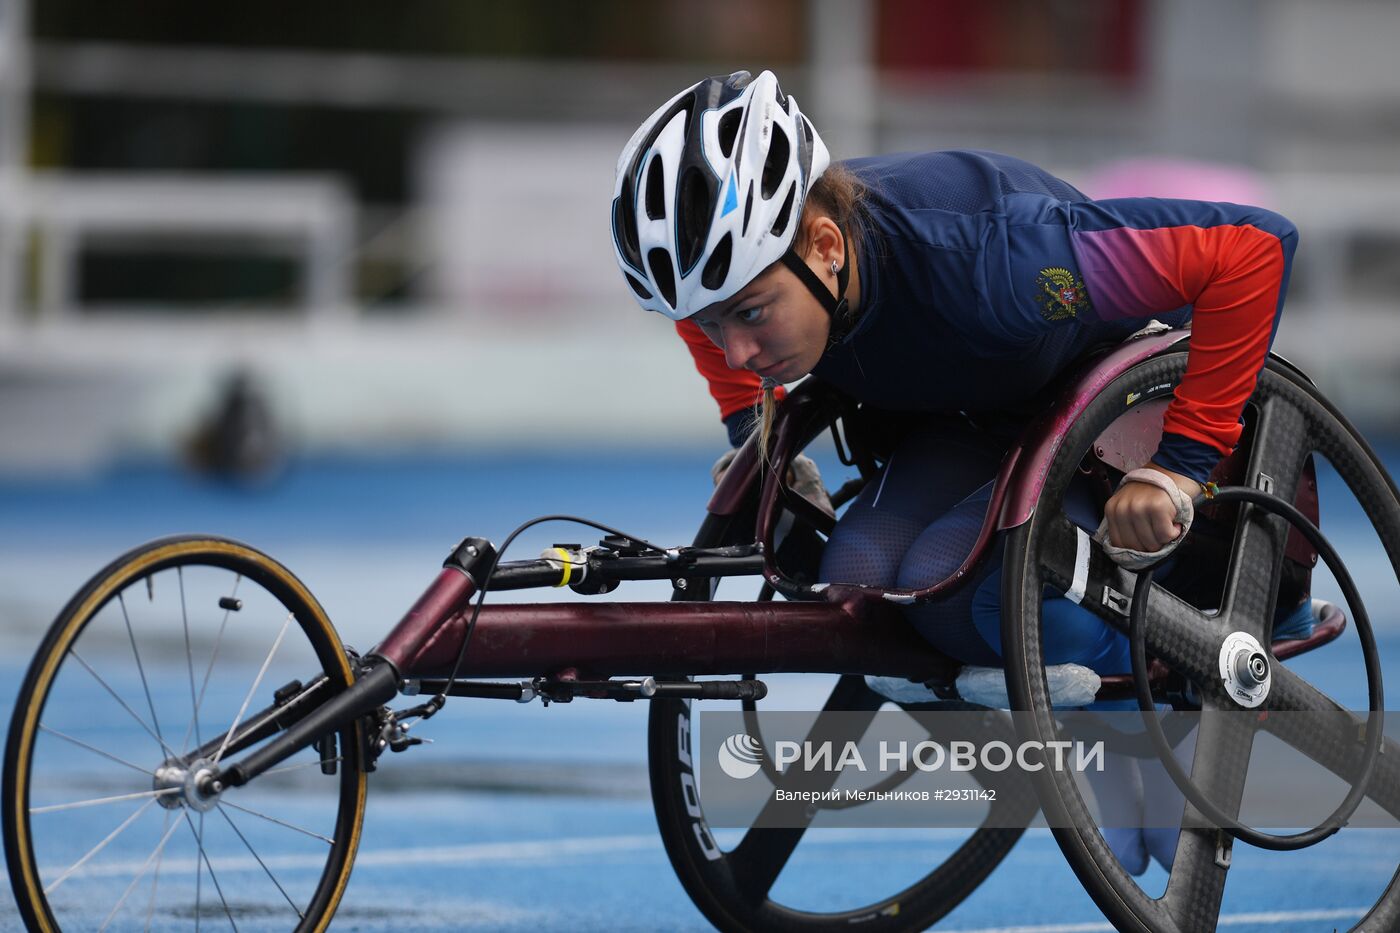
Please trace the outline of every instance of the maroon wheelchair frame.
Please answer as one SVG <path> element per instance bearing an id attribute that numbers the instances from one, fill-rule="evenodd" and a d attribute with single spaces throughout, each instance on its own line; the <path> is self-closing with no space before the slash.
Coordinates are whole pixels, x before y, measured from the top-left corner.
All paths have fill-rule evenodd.
<path id="1" fill-rule="evenodd" d="M 1022 441 L 1008 452 L 998 474 L 987 519 L 967 560 L 951 577 L 918 591 L 885 591 L 859 586 L 802 587 L 787 584 L 771 558 L 779 500 L 791 501 L 795 495 L 782 487 L 782 470 L 768 469 L 761 481 L 757 533 L 766 581 L 800 601 L 783 603 L 691 602 L 575 604 L 517 604 L 482 607 L 459 677 L 551 676 L 573 669 L 595 677 L 659 672 L 680 675 L 792 671 L 894 675 L 924 679 L 947 670 L 951 661 L 925 643 L 888 606 L 949 592 L 983 559 L 994 532 L 1016 526 L 1031 517 L 1048 465 L 1066 428 L 1101 389 L 1132 365 L 1169 348 L 1185 336 L 1180 331 L 1138 339 L 1118 347 L 1074 380 L 1050 413 L 1033 424 Z M 444 676 L 455 662 L 477 583 L 468 575 L 448 567 L 371 653 L 390 662 L 405 677 Z M 813 420 L 824 416 L 811 396 L 798 390 L 785 401 L 777 421 L 773 461 L 785 463 L 812 434 Z M 707 506 L 712 515 L 736 514 L 760 478 L 755 443 L 741 451 Z"/>
<path id="2" fill-rule="evenodd" d="M 785 470 L 769 468 L 762 477 L 757 532 L 765 580 L 797 602 L 644 602 L 589 604 L 513 604 L 482 607 L 459 677 L 603 677 L 640 674 L 700 675 L 790 672 L 858 673 L 943 681 L 959 664 L 928 646 L 891 605 L 939 597 L 958 586 L 984 557 L 994 534 L 1030 519 L 1049 466 L 1069 425 L 1108 383 L 1135 364 L 1168 349 L 1186 337 L 1181 330 L 1134 339 L 1110 352 L 1071 380 L 1057 404 L 1029 427 L 1021 441 L 1009 450 L 999 470 L 987 516 L 971 553 L 951 576 L 919 590 L 891 591 L 851 585 L 803 586 L 786 582 L 773 560 L 776 519 L 782 505 L 800 498 L 780 482 Z M 448 674 L 457 658 L 476 585 L 470 575 L 446 568 L 372 654 L 391 662 L 403 677 L 440 677 Z M 787 463 L 828 416 L 813 397 L 798 390 L 785 402 L 777 423 L 773 460 Z M 744 447 L 707 505 L 711 515 L 734 515 L 760 480 L 755 444 Z M 1275 651 L 1281 659 L 1337 637 L 1345 621 L 1333 618 L 1306 641 L 1277 643 Z"/>
<path id="3" fill-rule="evenodd" d="M 777 418 L 772 468 L 760 471 L 754 442 L 740 451 L 707 507 L 712 516 L 737 516 L 758 487 L 756 561 L 750 557 L 714 558 L 706 566 L 635 576 L 706 579 L 761 570 L 766 583 L 790 601 L 703 601 L 481 605 L 472 624 L 472 599 L 480 592 L 479 569 L 451 560 L 393 629 L 367 655 L 357 683 L 221 775 L 231 784 L 242 784 L 340 724 L 375 710 L 412 681 L 437 679 L 442 692 L 459 692 L 443 678 L 527 678 L 539 683 L 598 683 L 627 674 L 668 677 L 796 672 L 897 676 L 950 688 L 961 664 L 931 647 L 902 619 L 897 605 L 945 596 L 965 580 L 986 554 L 993 535 L 1027 522 L 1035 510 L 1049 467 L 1068 429 L 1103 388 L 1131 367 L 1184 341 L 1186 332 L 1170 331 L 1133 339 L 1090 362 L 1067 380 L 1057 402 L 1032 423 L 1003 458 L 982 530 L 964 563 L 945 579 L 918 590 L 890 590 L 852 585 L 802 584 L 786 578 L 773 559 L 776 522 L 783 506 L 829 529 L 832 518 L 785 486 L 785 463 L 834 420 L 829 406 L 806 385 L 789 394 Z M 1335 639 L 1345 628 L 1345 617 L 1339 611 L 1324 619 L 1309 639 L 1273 644 L 1274 655 L 1282 660 Z M 1132 696 L 1131 673 L 1105 677 L 1101 699 Z M 549 571 L 548 560 L 500 565 Z M 1160 682 L 1169 672 L 1155 661 L 1149 676 Z M 558 581 L 537 575 L 527 585 L 552 585 Z M 1299 507 L 1316 515 L 1315 495 Z M 470 626 L 470 651 L 462 650 Z M 469 695 L 509 695 L 487 690 Z M 236 736 L 230 750 L 245 744 Z"/>

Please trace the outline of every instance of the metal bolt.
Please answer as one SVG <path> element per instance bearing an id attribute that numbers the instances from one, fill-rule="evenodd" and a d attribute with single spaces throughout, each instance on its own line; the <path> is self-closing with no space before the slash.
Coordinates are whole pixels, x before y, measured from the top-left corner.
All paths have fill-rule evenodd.
<path id="1" fill-rule="evenodd" d="M 1268 661 L 1261 652 L 1251 652 L 1246 654 L 1241 654 L 1236 663 L 1236 673 L 1242 682 L 1250 686 L 1257 686 L 1264 683 L 1268 676 L 1269 670 Z"/>
<path id="2" fill-rule="evenodd" d="M 673 582 L 675 588 L 683 591 L 687 589 L 688 581 L 684 578 L 676 578 Z"/>

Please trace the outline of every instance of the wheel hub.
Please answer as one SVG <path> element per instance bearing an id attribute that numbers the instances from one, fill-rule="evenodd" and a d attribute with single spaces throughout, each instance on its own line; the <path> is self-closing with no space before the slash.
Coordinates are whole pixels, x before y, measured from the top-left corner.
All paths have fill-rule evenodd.
<path id="1" fill-rule="evenodd" d="M 1262 704 L 1268 695 L 1271 683 L 1271 675 L 1268 655 L 1256 639 L 1244 632 L 1238 631 L 1230 634 L 1221 646 L 1219 665 L 1221 677 L 1228 694 L 1239 704 L 1247 708 L 1255 708 Z"/>
<path id="2" fill-rule="evenodd" d="M 216 806 L 224 787 L 214 780 L 218 769 L 214 763 L 206 759 L 198 759 L 188 765 L 175 761 L 168 761 L 156 770 L 153 782 L 153 790 L 166 792 L 156 798 L 162 807 L 173 810 L 186 806 L 199 812 L 206 812 Z"/>

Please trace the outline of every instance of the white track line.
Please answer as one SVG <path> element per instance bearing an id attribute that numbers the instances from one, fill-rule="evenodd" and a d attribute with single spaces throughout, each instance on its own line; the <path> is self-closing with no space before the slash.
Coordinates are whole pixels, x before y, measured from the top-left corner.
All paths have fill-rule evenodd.
<path id="1" fill-rule="evenodd" d="M 468 844 L 449 846 L 424 846 L 360 851 L 355 860 L 355 870 L 412 866 L 555 859 L 564 856 L 592 855 L 615 852 L 636 852 L 661 850 L 661 841 L 654 833 Z M 1298 923 L 1349 919 L 1362 917 L 1369 908 L 1261 912 L 1221 915 L 1217 923 L 1221 927 L 1255 924 L 1293 925 Z M 1114 926 L 1104 921 L 1091 922 L 966 928 L 949 933 L 1114 933 Z M 263 857 L 268 868 L 319 870 L 324 863 L 324 856 L 272 855 Z M 220 870 L 226 872 L 263 870 L 253 858 L 220 859 Z M 85 867 L 86 875 L 113 875 L 130 872 L 140 865 L 123 863 Z M 854 841 L 849 838 L 829 840 L 834 843 Z"/>
<path id="2" fill-rule="evenodd" d="M 660 838 L 654 835 L 625 835 L 527 841 L 507 841 L 449 846 L 432 846 L 397 849 L 361 850 L 355 859 L 355 871 L 364 868 L 456 864 L 495 861 L 537 860 L 572 855 L 592 855 L 611 852 L 661 850 Z M 264 855 L 264 861 L 269 868 L 319 870 L 325 862 L 325 854 L 317 856 L 299 855 Z M 141 863 L 132 861 L 84 867 L 84 876 L 118 875 L 138 869 Z M 220 870 L 225 872 L 261 871 L 259 864 L 248 855 L 234 858 L 219 858 Z M 187 859 L 188 867 L 193 867 L 194 859 Z M 167 865 L 179 864 L 167 860 Z"/>
<path id="3" fill-rule="evenodd" d="M 1249 924 L 1289 924 L 1301 922 L 1338 920 L 1362 917 L 1369 908 L 1344 909 L 1265 912 L 1221 915 L 1218 920 L 1218 926 L 1235 926 Z M 955 930 L 948 933 L 1115 933 L 1112 923 L 1100 922 L 1002 927 L 995 927 Z"/>

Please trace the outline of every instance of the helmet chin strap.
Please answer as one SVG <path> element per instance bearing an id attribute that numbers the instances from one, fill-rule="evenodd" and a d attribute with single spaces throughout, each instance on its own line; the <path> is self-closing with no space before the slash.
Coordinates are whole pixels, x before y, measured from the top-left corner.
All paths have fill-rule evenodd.
<path id="1" fill-rule="evenodd" d="M 835 296 L 792 247 L 783 254 L 780 261 L 802 281 L 821 304 L 831 318 L 831 322 L 827 344 L 828 349 L 842 341 L 849 332 L 854 322 L 846 296 L 850 273 L 849 238 L 843 238 L 843 263 L 837 271 L 837 292 Z"/>

